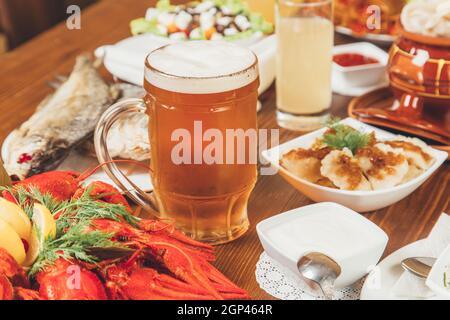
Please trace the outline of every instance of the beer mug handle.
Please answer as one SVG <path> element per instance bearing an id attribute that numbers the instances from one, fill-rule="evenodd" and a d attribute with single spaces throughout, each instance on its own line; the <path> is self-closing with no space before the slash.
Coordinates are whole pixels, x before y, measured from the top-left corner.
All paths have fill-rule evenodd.
<path id="1" fill-rule="evenodd" d="M 142 190 L 125 175 L 113 161 L 108 151 L 107 142 L 108 133 L 113 124 L 123 115 L 137 112 L 146 113 L 146 105 L 142 99 L 128 99 L 117 103 L 108 108 L 102 116 L 96 128 L 94 135 L 94 141 L 96 154 L 100 164 L 105 164 L 103 168 L 108 175 L 114 182 L 118 186 L 134 201 L 148 211 L 157 210 L 152 197 L 147 193 Z"/>

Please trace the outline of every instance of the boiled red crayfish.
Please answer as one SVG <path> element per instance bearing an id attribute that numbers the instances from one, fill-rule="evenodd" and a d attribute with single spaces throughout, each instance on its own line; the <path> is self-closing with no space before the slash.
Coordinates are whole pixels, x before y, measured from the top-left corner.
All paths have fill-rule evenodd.
<path id="1" fill-rule="evenodd" d="M 15 299 L 20 300 L 36 300 L 40 298 L 39 293 L 35 291 L 30 289 L 30 284 L 24 270 L 20 267 L 12 256 L 4 249 L 0 248 L 0 300 L 11 300 Z"/>
<path id="2" fill-rule="evenodd" d="M 33 287 L 36 291 L 32 290 L 23 269 L 15 263 L 14 259 L 5 252 L 0 255 L 0 299 L 58 299 L 72 300 L 93 299 L 97 300 L 112 299 L 135 299 L 139 300 L 158 299 L 249 299 L 247 293 L 229 280 L 209 263 L 215 259 L 212 247 L 189 238 L 169 224 L 159 220 L 149 220 L 141 219 L 135 227 L 122 220 L 95 219 L 84 232 L 101 231 L 113 235 L 112 240 L 118 242 L 123 246 L 132 250 L 132 254 L 122 258 L 111 260 L 104 260 L 94 265 L 74 260 L 67 260 L 60 258 L 37 274 Z M 57 200 L 62 201 L 80 197 L 88 189 L 92 198 L 101 201 L 122 205 L 131 213 L 131 208 L 126 199 L 112 186 L 102 182 L 94 182 L 84 189 L 82 185 L 83 175 L 75 172 L 60 172 L 56 171 L 34 176 L 18 183 L 14 187 L 30 188 L 31 186 L 51 195 Z M 15 197 L 10 193 L 3 193 L 4 197 L 14 201 Z"/>

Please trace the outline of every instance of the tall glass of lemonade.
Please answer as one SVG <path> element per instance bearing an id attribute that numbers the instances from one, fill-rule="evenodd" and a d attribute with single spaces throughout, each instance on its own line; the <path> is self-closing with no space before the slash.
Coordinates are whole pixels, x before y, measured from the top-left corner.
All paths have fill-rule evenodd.
<path id="1" fill-rule="evenodd" d="M 276 86 L 277 92 L 277 121 L 280 126 L 292 130 L 311 131 L 321 127 L 327 118 L 332 99 L 331 82 L 332 51 L 333 43 L 332 0 L 277 0 L 276 11 L 276 32 L 278 37 Z"/>

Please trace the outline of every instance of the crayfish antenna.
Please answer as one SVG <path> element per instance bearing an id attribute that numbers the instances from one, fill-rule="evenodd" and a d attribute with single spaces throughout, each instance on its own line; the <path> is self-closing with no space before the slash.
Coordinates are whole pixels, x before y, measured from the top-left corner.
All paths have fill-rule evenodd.
<path id="1" fill-rule="evenodd" d="M 181 246 L 185 249 L 190 253 L 194 255 L 202 258 L 208 261 L 214 261 L 215 259 L 214 250 L 212 246 L 204 243 L 200 242 L 188 237 L 181 232 L 175 229 L 174 224 L 168 224 L 159 220 L 142 220 L 139 224 L 140 228 L 150 235 L 160 235 L 170 239 L 176 241 L 177 245 Z"/>
<path id="2" fill-rule="evenodd" d="M 249 298 L 248 294 L 245 290 L 240 288 L 215 268 L 204 261 L 201 265 L 204 271 L 208 276 L 208 278 L 212 281 L 214 286 L 222 295 L 227 294 L 236 294 L 236 295 Z"/>
<path id="3" fill-rule="evenodd" d="M 127 284 L 122 290 L 127 293 L 127 296 L 133 299 L 165 299 L 188 300 L 203 300 L 214 299 L 214 296 L 210 295 L 207 290 L 200 288 L 194 288 L 190 285 L 185 283 L 170 276 L 158 273 L 156 270 L 148 268 L 141 268 L 133 271 Z"/>
<path id="4" fill-rule="evenodd" d="M 216 299 L 222 300 L 222 297 L 213 285 L 197 260 L 204 261 L 200 258 L 195 259 L 186 252 L 181 247 L 168 242 L 160 241 L 162 242 L 156 242 L 148 243 L 148 247 L 156 260 L 161 262 L 165 268 L 166 268 L 178 278 L 195 287 L 206 289 L 210 295 L 211 295 Z"/>
<path id="5" fill-rule="evenodd" d="M 43 300 L 40 296 L 39 292 L 34 290 L 24 288 L 20 287 L 15 287 L 14 290 L 14 298 L 17 300 L 25 300 L 29 301 L 34 300 Z"/>

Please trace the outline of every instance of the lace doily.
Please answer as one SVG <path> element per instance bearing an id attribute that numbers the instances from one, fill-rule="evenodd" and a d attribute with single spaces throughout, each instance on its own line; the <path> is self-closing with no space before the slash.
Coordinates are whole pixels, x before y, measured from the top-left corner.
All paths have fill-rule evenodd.
<path id="1" fill-rule="evenodd" d="M 269 294 L 281 300 L 324 300 L 324 296 L 314 296 L 310 294 L 308 289 L 301 279 L 269 257 L 265 252 L 263 252 L 256 266 L 256 279 L 261 288 Z M 358 300 L 359 298 L 363 282 L 362 280 L 349 287 L 335 291 L 334 298 L 336 300 Z"/>

